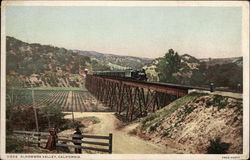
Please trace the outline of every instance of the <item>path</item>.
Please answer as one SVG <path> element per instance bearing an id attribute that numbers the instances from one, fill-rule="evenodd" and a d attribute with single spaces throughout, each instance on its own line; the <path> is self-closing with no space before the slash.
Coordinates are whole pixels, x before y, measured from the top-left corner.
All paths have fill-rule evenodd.
<path id="1" fill-rule="evenodd" d="M 190 93 L 193 92 L 206 93 L 216 95 L 214 94 L 225 96 L 239 99 L 243 99 L 243 94 L 241 93 L 225 92 L 221 91 L 215 91 L 213 92 L 201 90 L 194 89 L 192 90 L 187 91 Z"/>
<path id="2" fill-rule="evenodd" d="M 113 133 L 113 153 L 116 154 L 157 154 L 176 153 L 179 151 L 177 150 L 172 148 L 168 148 L 165 146 L 157 144 L 155 144 L 149 141 L 146 141 L 134 135 L 131 135 L 127 133 L 137 125 L 133 124 L 126 127 L 120 130 L 117 130 L 115 126 L 119 123 L 119 120 L 115 117 L 114 113 L 108 112 L 86 112 L 82 113 L 78 112 L 74 112 L 75 119 L 76 118 L 77 118 L 89 116 L 93 116 L 98 117 L 101 121 L 100 123 L 92 125 L 90 129 L 91 133 L 91 134 L 100 135 L 108 135 L 109 133 Z M 69 115 L 65 118 L 71 118 L 71 115 Z"/>

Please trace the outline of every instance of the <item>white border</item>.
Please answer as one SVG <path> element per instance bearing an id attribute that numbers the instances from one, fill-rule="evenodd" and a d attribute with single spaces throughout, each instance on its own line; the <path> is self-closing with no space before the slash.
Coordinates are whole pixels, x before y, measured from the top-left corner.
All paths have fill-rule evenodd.
<path id="1" fill-rule="evenodd" d="M 7 5 L 26 6 L 232 6 L 234 7 L 238 6 L 242 7 L 243 6 L 247 6 L 247 2 L 241 1 L 191 1 L 23 1 L 19 0 L 17 1 L 5 1 L 4 0 L 3 5 Z"/>
<path id="2" fill-rule="evenodd" d="M 242 43 L 243 63 L 243 82 L 244 86 L 243 95 L 243 141 L 243 153 L 247 153 L 249 159 L 249 105 L 249 80 L 249 44 L 249 5 L 244 5 L 242 8 Z"/>
<path id="3" fill-rule="evenodd" d="M 5 46 L 6 42 L 5 35 L 5 7 L 14 5 L 21 6 L 227 6 L 242 7 L 242 42 L 243 64 L 244 89 L 243 98 L 244 102 L 243 103 L 244 108 L 243 113 L 243 154 L 212 155 L 204 154 L 137 154 L 114 154 L 110 155 L 104 154 L 98 155 L 82 154 L 80 158 L 73 158 L 76 159 L 122 159 L 126 160 L 131 159 L 143 160 L 156 159 L 162 160 L 171 159 L 187 160 L 200 159 L 208 160 L 223 159 L 247 159 L 249 156 L 249 9 L 248 2 L 244 1 L 179 1 L 112 1 L 7 1 L 2 2 L 1 15 L 1 29 L 2 27 L 1 36 L 1 128 L 0 155 L 0 159 L 7 159 L 7 155 L 5 152 L 5 85 L 5 58 L 6 60 L 5 52 L 6 48 Z M 7 154 L 9 155 L 15 155 L 22 156 L 26 156 L 26 158 L 20 158 L 26 160 L 28 155 L 47 156 L 57 156 L 57 157 L 57 159 L 72 159 L 70 158 L 62 158 L 58 157 L 59 156 L 77 156 L 73 154 Z M 48 159 L 46 158 L 32 158 L 35 159 Z M 8 157 L 9 160 L 13 158 Z M 225 157 L 230 157 L 228 158 L 222 158 Z"/>
<path id="4" fill-rule="evenodd" d="M 6 70 L 5 66 L 6 62 L 6 53 L 5 55 L 6 50 L 6 46 L 5 23 L 5 7 L 2 7 L 1 10 L 1 115 L 0 113 L 1 121 L 0 126 L 1 130 L 0 135 L 0 156 L 4 155 L 2 154 L 5 153 L 5 119 L 6 114 L 5 109 L 5 100 L 6 94 L 5 96 L 6 90 L 5 86 L 6 87 L 5 83 L 6 83 L 5 79 L 6 75 Z M 3 157 L 1 157 L 0 158 L 1 159 Z M 2 147 L 3 145 L 4 147 Z"/>

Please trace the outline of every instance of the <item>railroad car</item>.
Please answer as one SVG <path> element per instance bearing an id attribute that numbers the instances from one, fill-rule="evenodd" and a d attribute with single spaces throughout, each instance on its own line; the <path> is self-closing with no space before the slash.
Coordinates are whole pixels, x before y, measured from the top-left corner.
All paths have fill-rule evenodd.
<path id="1" fill-rule="evenodd" d="M 106 77 L 110 77 L 118 79 L 120 78 L 124 79 L 137 80 L 143 81 L 147 81 L 147 77 L 144 69 L 140 70 L 135 70 L 129 69 L 129 70 L 113 71 L 95 71 L 94 70 L 93 75 L 103 76 Z"/>

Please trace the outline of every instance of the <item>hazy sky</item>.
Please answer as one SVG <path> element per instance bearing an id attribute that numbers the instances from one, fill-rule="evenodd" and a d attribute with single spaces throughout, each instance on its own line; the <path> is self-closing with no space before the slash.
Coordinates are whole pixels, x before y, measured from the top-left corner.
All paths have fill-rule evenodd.
<path id="1" fill-rule="evenodd" d="M 22 6 L 8 6 L 6 10 L 6 34 L 26 42 L 35 43 L 48 44 L 69 49 L 76 49 L 123 55 L 137 56 L 142 57 L 150 57 L 154 58 L 162 56 L 171 48 L 175 50 L 180 54 L 189 54 L 198 58 L 215 57 L 228 57 L 241 56 L 241 7 L 152 7 L 106 7 L 102 6 L 91 7 L 70 7 L 64 6 L 60 7 L 48 6 L 41 7 L 33 6 L 26 7 Z"/>

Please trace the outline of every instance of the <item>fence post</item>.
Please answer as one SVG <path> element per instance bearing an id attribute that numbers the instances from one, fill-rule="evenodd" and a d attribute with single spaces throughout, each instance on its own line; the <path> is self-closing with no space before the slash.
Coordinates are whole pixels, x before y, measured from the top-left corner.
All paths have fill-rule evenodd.
<path id="1" fill-rule="evenodd" d="M 215 88 L 214 87 L 214 83 L 212 82 L 210 82 L 210 92 L 214 92 Z"/>
<path id="2" fill-rule="evenodd" d="M 110 133 L 109 136 L 109 153 L 112 154 L 112 133 Z"/>
<path id="3" fill-rule="evenodd" d="M 40 148 L 40 137 L 41 135 L 39 131 L 38 136 L 38 145 Z"/>
<path id="4" fill-rule="evenodd" d="M 241 92 L 241 84 L 239 82 L 237 85 L 237 92 Z"/>

